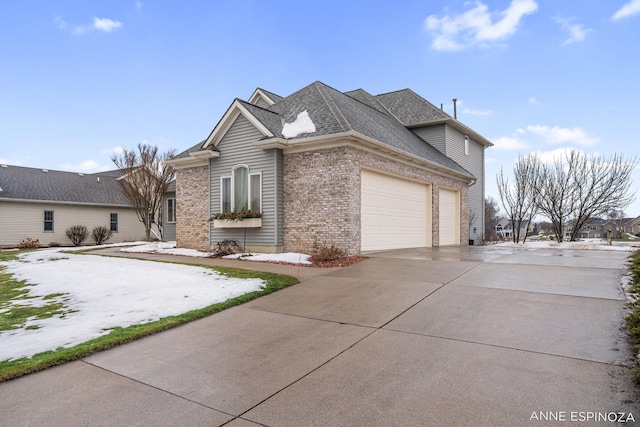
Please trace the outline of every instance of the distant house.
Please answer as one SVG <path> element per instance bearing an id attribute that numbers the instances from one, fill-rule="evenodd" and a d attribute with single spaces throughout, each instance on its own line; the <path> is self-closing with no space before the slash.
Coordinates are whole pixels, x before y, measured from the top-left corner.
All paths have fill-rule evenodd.
<path id="1" fill-rule="evenodd" d="M 496 235 L 500 237 L 505 239 L 509 239 L 513 238 L 514 234 L 514 230 L 517 229 L 511 220 L 507 218 L 502 217 L 496 222 L 495 229 Z M 525 237 L 526 233 L 532 231 L 531 229 L 527 230 L 528 221 L 524 221 L 519 224 L 519 235 L 521 238 Z"/>
<path id="2" fill-rule="evenodd" d="M 630 218 L 623 222 L 622 228 L 623 232 L 635 235 L 640 233 L 640 216 L 639 216 L 635 218 Z"/>
<path id="3" fill-rule="evenodd" d="M 247 101 L 235 99 L 206 139 L 181 153 L 168 162 L 176 168 L 176 238 L 178 246 L 206 250 L 219 241 L 232 238 L 244 242 L 252 250 L 270 252 L 309 250 L 315 244 L 334 245 L 351 254 L 375 250 L 469 244 L 469 240 L 482 241 L 484 218 L 484 152 L 491 142 L 412 91 L 405 89 L 375 96 L 361 89 L 343 93 L 320 82 L 315 82 L 285 97 L 257 88 Z M 231 213 L 247 209 L 263 216 L 250 222 L 208 221 L 214 213 Z"/>
<path id="4" fill-rule="evenodd" d="M 616 239 L 621 237 L 621 233 L 623 232 L 625 224 L 632 219 L 610 220 L 599 218 L 594 218 L 589 220 L 582 226 L 577 235 L 578 239 L 606 239 L 608 231 L 611 231 L 611 237 Z M 568 224 L 565 234 L 568 236 L 573 232 L 573 224 Z"/>
<path id="5" fill-rule="evenodd" d="M 68 228 L 75 225 L 85 225 L 90 233 L 95 226 L 106 226 L 113 232 L 113 236 L 109 239 L 108 243 L 142 240 L 145 236 L 144 227 L 138 219 L 134 210 L 124 195 L 118 182 L 119 172 L 115 171 L 87 174 L 14 166 L 0 164 L 0 247 L 15 247 L 25 238 L 38 239 L 41 245 L 55 244 L 66 245 L 71 244 L 65 233 Z M 91 243 L 90 236 L 85 243 Z"/>

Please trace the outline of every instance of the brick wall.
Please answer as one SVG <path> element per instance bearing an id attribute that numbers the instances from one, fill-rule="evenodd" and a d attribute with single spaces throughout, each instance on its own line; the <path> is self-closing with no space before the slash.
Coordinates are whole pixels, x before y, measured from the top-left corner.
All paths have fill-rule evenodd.
<path id="1" fill-rule="evenodd" d="M 316 242 L 321 245 L 335 245 L 353 253 L 359 252 L 360 239 L 359 198 L 359 168 L 354 163 L 347 147 L 341 147 L 284 155 L 284 251 L 299 251 L 308 252 Z"/>
<path id="2" fill-rule="evenodd" d="M 205 251 L 209 251 L 209 166 L 180 169 L 176 170 L 176 243 L 178 247 L 194 249 Z"/>
<path id="3" fill-rule="evenodd" d="M 344 146 L 307 152 L 287 154 L 284 157 L 284 229 L 285 251 L 308 251 L 316 242 L 322 245 L 336 245 L 351 254 L 360 253 L 360 173 L 362 166 L 430 183 L 433 187 L 432 214 L 433 246 L 437 246 L 439 241 L 438 226 L 439 213 L 438 206 L 440 186 L 458 190 L 461 196 L 460 243 L 467 244 L 469 234 L 468 225 L 468 186 L 466 182 L 444 176 L 371 153 L 351 147 Z"/>

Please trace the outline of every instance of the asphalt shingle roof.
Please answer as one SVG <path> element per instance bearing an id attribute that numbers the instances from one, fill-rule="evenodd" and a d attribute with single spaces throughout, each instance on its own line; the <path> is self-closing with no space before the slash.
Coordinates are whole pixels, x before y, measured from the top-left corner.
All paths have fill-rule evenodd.
<path id="1" fill-rule="evenodd" d="M 4 199 L 42 201 L 124 206 L 130 206 L 129 202 L 125 196 L 116 178 L 120 175 L 118 171 L 114 171 L 92 174 L 87 174 L 5 165 L 0 167 L 0 202 Z"/>
<path id="2" fill-rule="evenodd" d="M 233 102 L 240 102 L 245 109 L 277 138 L 283 138 L 282 131 L 284 123 L 293 123 L 301 112 L 307 111 L 315 127 L 315 132 L 298 134 L 290 140 L 313 136 L 322 136 L 348 132 L 354 132 L 376 140 L 391 147 L 425 159 L 467 176 L 474 177 L 467 170 L 413 133 L 407 126 L 445 119 L 451 119 L 451 117 L 409 89 L 374 96 L 361 89 L 344 93 L 340 92 L 321 82 L 317 81 L 286 97 L 282 97 L 263 90 L 277 102 L 265 109 L 238 99 Z M 200 150 L 204 143 L 199 143 L 173 158 L 187 158 L 190 153 Z"/>
<path id="3" fill-rule="evenodd" d="M 409 89 L 404 89 L 398 91 L 377 95 L 376 99 L 388 109 L 400 122 L 406 126 L 421 124 L 444 119 L 449 119 L 453 118 L 428 101 Z"/>

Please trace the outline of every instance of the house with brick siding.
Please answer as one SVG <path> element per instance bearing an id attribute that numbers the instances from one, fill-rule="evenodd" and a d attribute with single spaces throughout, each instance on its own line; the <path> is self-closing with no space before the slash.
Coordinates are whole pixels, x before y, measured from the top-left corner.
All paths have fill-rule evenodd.
<path id="1" fill-rule="evenodd" d="M 489 141 L 409 89 L 374 96 L 364 90 L 341 92 L 321 82 L 315 82 L 284 98 L 264 89 L 256 89 L 248 100 L 235 99 L 206 138 L 168 161 L 176 168 L 175 227 L 177 246 L 208 251 L 216 242 L 234 238 L 252 251 L 271 252 L 294 251 L 308 252 L 315 245 L 335 245 L 352 254 L 378 250 L 467 244 L 484 240 L 484 150 L 492 145 Z M 210 220 L 216 213 L 240 212 L 245 210 L 262 213 L 260 218 L 247 218 L 242 221 Z"/>

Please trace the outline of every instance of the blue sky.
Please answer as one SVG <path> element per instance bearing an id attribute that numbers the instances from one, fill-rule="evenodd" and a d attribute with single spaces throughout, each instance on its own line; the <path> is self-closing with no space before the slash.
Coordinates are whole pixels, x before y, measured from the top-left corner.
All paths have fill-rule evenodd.
<path id="1" fill-rule="evenodd" d="M 486 151 L 487 195 L 497 198 L 495 178 L 501 167 L 509 171 L 518 155 L 536 151 L 545 158 L 569 148 L 600 154 L 621 153 L 636 156 L 640 142 L 635 128 L 640 102 L 640 0 L 593 0 L 377 1 L 326 1 L 319 4 L 288 1 L 148 1 L 122 0 L 89 2 L 28 0 L 0 3 L 0 163 L 83 172 L 114 169 L 109 156 L 120 147 L 134 148 L 141 141 L 180 152 L 205 138 L 235 98 L 247 99 L 257 86 L 285 96 L 317 80 L 343 91 L 362 88 L 375 95 L 408 87 L 453 115 L 452 97 L 458 99 L 458 119 L 496 144 Z M 630 216 L 640 215 L 640 200 L 625 211 Z M 640 171 L 635 170 L 633 190 L 640 189 Z"/>

